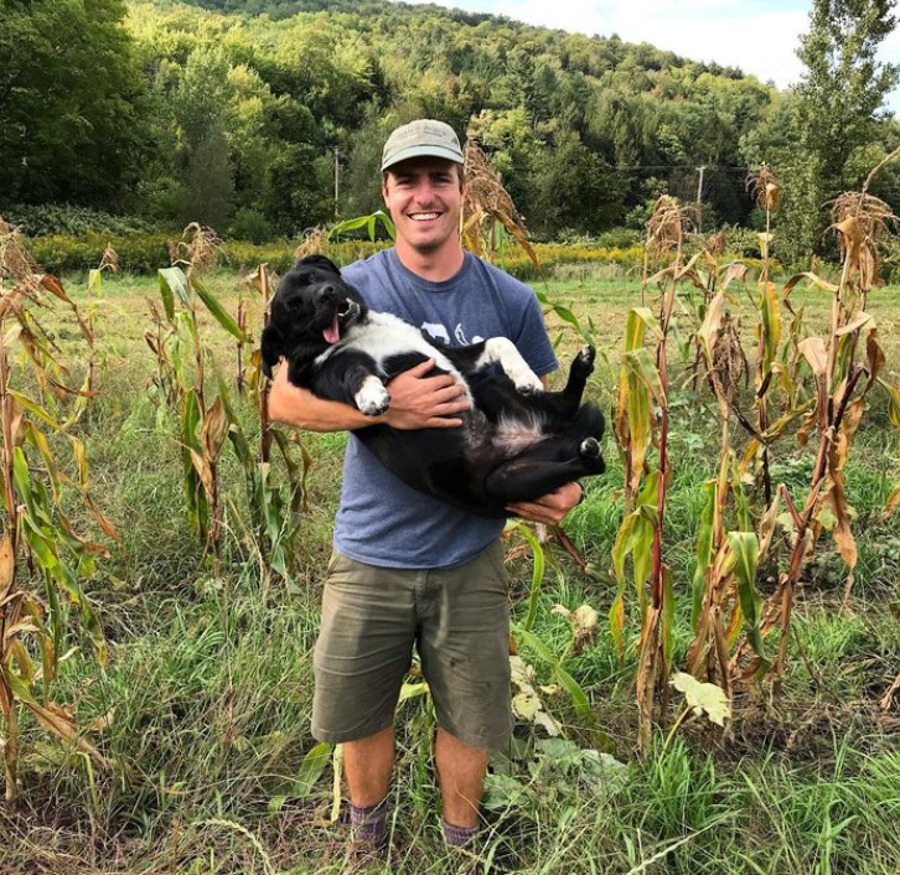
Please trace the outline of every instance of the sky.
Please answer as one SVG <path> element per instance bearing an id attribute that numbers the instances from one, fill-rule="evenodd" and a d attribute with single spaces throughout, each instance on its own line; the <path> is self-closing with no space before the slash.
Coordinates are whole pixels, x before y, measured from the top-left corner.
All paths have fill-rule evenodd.
<path id="1" fill-rule="evenodd" d="M 435 2 L 439 5 L 471 11 L 502 15 L 527 23 L 592 35 L 609 36 L 616 32 L 624 41 L 650 43 L 661 49 L 670 50 L 688 59 L 738 67 L 744 72 L 782 88 L 799 81 L 803 67 L 796 55 L 799 36 L 808 30 L 808 14 L 812 5 L 811 0 L 404 0 L 412 3 Z M 881 46 L 881 60 L 900 61 L 900 30 L 899 26 Z M 899 87 L 888 97 L 887 106 L 900 118 L 900 91 Z"/>

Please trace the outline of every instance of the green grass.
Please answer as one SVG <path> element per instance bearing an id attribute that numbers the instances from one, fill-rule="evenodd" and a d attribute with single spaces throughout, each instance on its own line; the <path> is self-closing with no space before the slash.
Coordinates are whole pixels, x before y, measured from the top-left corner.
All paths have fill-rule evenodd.
<path id="1" fill-rule="evenodd" d="M 300 764 L 311 746 L 312 647 L 339 486 L 344 435 L 304 435 L 315 462 L 309 478 L 309 506 L 292 578 L 265 586 L 254 550 L 228 515 L 222 565 L 214 574 L 186 526 L 174 418 L 145 391 L 154 366 L 142 335 L 149 326 L 144 298 L 157 295 L 155 279 L 107 279 L 99 319 L 106 360 L 102 393 L 78 428 L 87 446 L 95 498 L 118 527 L 122 541 L 87 587 L 111 643 L 110 666 L 100 672 L 75 632 L 78 649 L 62 664 L 56 692 L 113 765 L 106 771 L 53 740 L 26 715 L 23 719 L 21 808 L 0 814 L 0 873 L 170 873 L 192 875 L 347 872 L 346 826 L 328 822 L 332 801 L 330 768 L 304 799 L 294 792 Z M 636 622 L 633 593 L 628 594 L 625 660 L 620 664 L 604 621 L 614 592 L 610 554 L 621 518 L 622 468 L 610 435 L 605 445 L 608 475 L 589 481 L 586 501 L 570 515 L 565 528 L 590 564 L 583 575 L 562 551 L 554 548 L 541 594 L 535 631 L 554 654 L 566 649 L 570 627 L 551 607 L 592 605 L 602 617 L 597 643 L 566 663 L 625 767 L 624 779 L 592 780 L 581 759 L 548 754 L 541 732 L 519 725 L 514 760 L 495 764 L 491 809 L 485 813 L 484 845 L 474 857 L 450 856 L 441 843 L 437 813 L 439 796 L 429 759 L 434 719 L 426 699 L 405 703 L 398 718 L 399 745 L 392 820 L 394 860 L 379 871 L 421 874 L 465 871 L 565 875 L 569 873 L 787 873 L 897 873 L 896 825 L 900 820 L 900 713 L 881 713 L 876 703 L 900 668 L 899 521 L 881 519 L 885 497 L 900 473 L 895 433 L 887 420 L 885 394 L 875 391 L 845 473 L 860 556 L 852 605 L 841 611 L 845 569 L 828 535 L 823 535 L 800 589 L 784 694 L 774 699 L 768 686 L 740 689 L 731 726 L 726 735 L 691 717 L 666 748 L 667 725 L 659 727 L 649 756 L 636 757 Z M 715 475 L 718 453 L 714 405 L 685 391 L 673 393 L 673 476 L 666 520 L 666 556 L 675 573 L 678 600 L 675 660 L 682 667 L 690 639 L 688 586 L 693 570 L 702 483 Z M 601 357 L 591 395 L 609 411 L 616 392 L 615 370 L 627 308 L 640 300 L 634 281 L 606 280 L 596 283 L 550 283 L 549 292 L 583 317 L 593 315 Z M 776 446 L 774 477 L 802 497 L 811 473 L 810 455 L 787 437 Z M 897 369 L 895 290 L 878 290 L 871 304 L 888 349 L 888 370 Z M 581 726 L 568 699 L 547 697 L 547 706 L 579 747 L 590 748 L 600 738 Z M 510 564 L 514 618 L 524 618 L 532 569 L 527 553 Z M 234 350 L 205 316 L 202 327 L 219 371 L 230 380 Z M 221 469 L 226 493 L 243 508 L 241 475 L 227 448 Z M 808 306 L 811 326 L 825 320 L 828 302 L 818 293 L 796 290 L 793 302 Z M 218 273 L 208 283 L 233 308 L 238 290 L 233 275 Z M 64 322 L 47 317 L 62 344 L 77 355 L 78 340 Z M 550 668 L 535 652 L 522 648 L 542 684 L 550 683 Z M 580 341 L 566 333 L 559 350 L 564 359 Z M 74 277 L 67 288 L 83 298 L 84 284 Z M 674 694 L 666 724 L 681 707 Z"/>

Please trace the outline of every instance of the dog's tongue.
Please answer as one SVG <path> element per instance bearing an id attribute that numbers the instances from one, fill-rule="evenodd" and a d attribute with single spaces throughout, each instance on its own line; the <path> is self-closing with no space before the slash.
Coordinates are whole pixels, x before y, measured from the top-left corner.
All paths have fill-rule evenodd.
<path id="1" fill-rule="evenodd" d="M 336 314 L 333 321 L 329 327 L 323 330 L 323 335 L 327 342 L 331 344 L 337 343 L 340 339 L 340 335 L 339 320 Z"/>

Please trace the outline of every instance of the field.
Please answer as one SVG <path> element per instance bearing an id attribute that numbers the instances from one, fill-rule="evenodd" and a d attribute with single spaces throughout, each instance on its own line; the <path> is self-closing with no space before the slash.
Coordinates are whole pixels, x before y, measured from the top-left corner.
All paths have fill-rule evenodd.
<path id="1" fill-rule="evenodd" d="M 219 461 L 224 511 L 220 560 L 212 563 L 187 525 L 177 420 L 151 385 L 158 366 L 143 336 L 151 326 L 146 298 L 159 299 L 156 277 L 107 276 L 96 309 L 100 393 L 74 428 L 86 447 L 94 500 L 119 530 L 119 543 L 84 584 L 109 643 L 109 663 L 101 671 L 83 640 L 61 663 L 53 698 L 68 705 L 108 766 L 51 736 L 25 714 L 21 726 L 21 796 L 15 811 L 0 810 L 0 873 L 170 873 L 184 875 L 346 873 L 345 825 L 331 822 L 334 800 L 331 765 L 311 784 L 303 760 L 314 744 L 309 734 L 312 687 L 311 650 L 338 491 L 344 434 L 302 436 L 312 460 L 297 553 L 287 578 L 266 576 L 233 510 L 246 504 L 242 474 L 229 447 Z M 830 537 L 821 538 L 800 580 L 783 689 L 777 695 L 769 682 L 742 684 L 735 691 L 733 719 L 724 731 L 691 715 L 670 735 L 682 703 L 675 693 L 644 757 L 637 754 L 638 712 L 635 703 L 638 628 L 633 605 L 626 609 L 624 660 L 602 618 L 596 640 L 566 660 L 566 670 L 587 695 L 596 726 L 585 726 L 566 695 L 544 694 L 545 706 L 565 733 L 554 740 L 529 723 L 520 723 L 511 757 L 497 757 L 488 782 L 483 843 L 476 854 L 447 856 L 439 831 L 438 794 L 428 755 L 434 721 L 425 695 L 401 704 L 392 829 L 393 858 L 382 871 L 423 875 L 449 872 L 590 873 L 748 873 L 897 875 L 900 871 L 900 696 L 888 710 L 878 705 L 900 670 L 900 517 L 884 518 L 885 501 L 900 475 L 896 430 L 888 417 L 888 393 L 876 384 L 844 474 L 859 556 L 851 600 L 842 606 L 846 569 Z M 719 460 L 716 402 L 708 391 L 692 392 L 684 363 L 671 351 L 669 447 L 674 475 L 667 498 L 665 549 L 677 598 L 673 664 L 683 671 L 691 633 L 689 593 L 705 482 L 716 476 Z M 623 468 L 611 432 L 604 447 L 608 473 L 588 483 L 586 501 L 568 517 L 564 528 L 589 565 L 584 572 L 558 544 L 547 545 L 547 568 L 533 631 L 553 655 L 568 648 L 570 627 L 551 607 L 590 605 L 605 619 L 617 589 L 610 558 L 622 517 Z M 590 392 L 606 411 L 614 408 L 627 311 L 641 300 L 633 279 L 587 279 L 538 286 L 594 328 L 600 357 Z M 896 385 L 900 360 L 898 288 L 875 289 L 869 303 L 888 362 L 882 377 Z M 771 476 L 799 493 L 809 481 L 815 455 L 788 435 L 775 445 Z M 513 614 L 520 623 L 528 608 L 533 556 L 520 533 L 509 537 Z M 214 373 L 233 383 L 235 347 L 204 310 L 199 325 Z M 64 307 L 42 317 L 79 375 L 84 368 L 82 339 Z M 799 287 L 791 299 L 807 308 L 806 331 L 828 325 L 830 296 Z M 211 273 L 206 283 L 231 313 L 239 295 L 234 272 Z M 564 361 L 581 342 L 567 324 L 551 313 L 548 324 Z M 536 683 L 550 684 L 551 668 L 539 652 L 525 647 L 521 653 L 536 670 Z M 89 294 L 83 275 L 63 280 L 75 302 L 86 303 Z M 752 334 L 747 295 L 732 289 L 746 338 Z M 774 577 L 759 576 L 764 598 L 774 589 Z M 73 522 L 89 528 L 89 516 L 73 509 Z M 274 463 L 273 478 L 285 478 L 284 466 Z M 237 411 L 249 423 L 249 404 Z"/>

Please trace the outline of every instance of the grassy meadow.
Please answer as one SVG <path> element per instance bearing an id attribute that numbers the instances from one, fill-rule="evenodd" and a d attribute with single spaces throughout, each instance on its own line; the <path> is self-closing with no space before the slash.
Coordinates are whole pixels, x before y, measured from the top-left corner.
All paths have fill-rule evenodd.
<path id="1" fill-rule="evenodd" d="M 339 487 L 344 434 L 302 435 L 313 462 L 296 562 L 288 579 L 267 579 L 233 509 L 245 507 L 244 484 L 229 445 L 222 454 L 220 475 L 226 498 L 222 558 L 215 569 L 187 527 L 176 420 L 150 388 L 156 364 L 143 335 L 151 327 L 146 298 L 159 299 L 156 277 L 109 276 L 97 307 L 100 393 L 74 428 L 88 450 L 94 499 L 119 530 L 120 542 L 85 586 L 110 645 L 109 665 L 102 671 L 79 640 L 61 664 L 54 699 L 73 708 L 79 727 L 110 763 L 108 769 L 50 735 L 25 714 L 21 721 L 21 798 L 15 811 L 0 809 L 0 874 L 137 873 L 152 875 L 306 875 L 349 871 L 342 812 L 334 823 L 332 766 L 310 787 L 301 770 L 311 739 L 312 648 Z M 571 513 L 564 528 L 589 564 L 586 573 L 557 545 L 550 546 L 534 631 L 554 655 L 567 648 L 570 627 L 551 607 L 591 605 L 601 616 L 597 641 L 566 661 L 566 669 L 588 695 L 598 729 L 584 728 L 566 695 L 543 696 L 566 737 L 549 740 L 543 730 L 522 722 L 510 756 L 496 757 L 488 780 L 482 840 L 476 853 L 449 855 L 440 838 L 438 790 L 429 760 L 434 721 L 426 696 L 400 704 L 390 861 L 372 871 L 434 875 L 451 872 L 603 875 L 648 873 L 792 875 L 900 874 L 900 697 L 885 711 L 878 704 L 900 670 L 900 515 L 883 520 L 884 502 L 900 475 L 897 434 L 888 417 L 888 393 L 875 386 L 845 471 L 859 558 L 851 603 L 841 607 L 846 569 L 830 537 L 822 536 L 801 580 L 784 689 L 777 697 L 769 684 L 739 686 L 726 731 L 689 716 L 671 738 L 668 730 L 682 708 L 675 692 L 647 757 L 636 756 L 636 623 L 633 598 L 626 608 L 626 656 L 621 664 L 605 621 L 615 592 L 610 555 L 622 515 L 622 468 L 611 431 L 604 442 L 608 473 L 587 483 L 586 501 Z M 675 665 L 683 670 L 690 633 L 690 593 L 704 482 L 716 476 L 719 455 L 715 401 L 708 391 L 692 392 L 689 373 L 673 349 L 670 449 L 674 474 L 667 501 L 665 555 L 674 572 L 677 607 Z M 608 412 L 615 404 L 626 313 L 641 300 L 636 281 L 587 272 L 538 286 L 592 325 L 600 354 L 590 396 Z M 874 290 L 869 305 L 887 356 L 886 379 L 896 384 L 900 363 L 900 287 Z M 773 480 L 804 493 L 815 455 L 787 435 L 773 447 Z M 513 616 L 521 621 L 528 601 L 533 556 L 519 534 L 509 538 Z M 203 311 L 200 328 L 215 373 L 234 385 L 235 344 Z M 83 367 L 81 338 L 64 307 L 43 316 L 77 375 Z M 820 291 L 798 287 L 791 300 L 806 307 L 806 330 L 828 322 L 830 298 Z M 233 313 L 239 287 L 232 271 L 210 273 L 207 284 Z M 552 313 L 548 321 L 564 362 L 582 341 Z M 547 661 L 527 646 L 521 652 L 542 685 L 551 682 Z M 83 275 L 63 280 L 76 302 L 88 295 Z M 764 597 L 772 591 L 777 571 L 773 567 L 758 583 Z M 599 748 L 614 755 L 621 768 L 584 752 Z M 732 289 L 737 309 L 755 289 Z M 73 521 L 89 529 L 89 518 L 73 510 Z M 238 412 L 252 426 L 247 403 Z M 276 460 L 272 477 L 285 476 Z"/>

